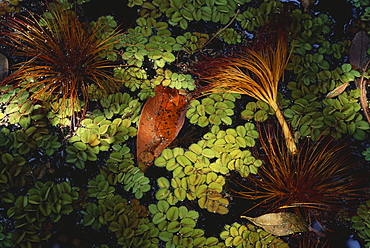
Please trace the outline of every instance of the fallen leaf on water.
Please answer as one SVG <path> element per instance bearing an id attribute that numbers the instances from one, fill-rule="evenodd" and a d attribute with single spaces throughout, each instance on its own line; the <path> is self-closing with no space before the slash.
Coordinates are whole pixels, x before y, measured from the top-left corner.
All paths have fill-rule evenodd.
<path id="1" fill-rule="evenodd" d="M 294 213 L 284 212 L 277 213 L 269 213 L 255 218 L 243 216 L 240 217 L 247 219 L 257 226 L 262 228 L 266 231 L 274 235 L 279 236 L 284 236 L 295 233 L 299 232 L 303 232 L 307 231 L 307 222 L 303 218 L 303 217 Z"/>
<path id="2" fill-rule="evenodd" d="M 313 0 L 301 0 L 301 5 L 303 6 L 305 14 L 306 13 L 310 12 L 309 11 L 309 6 L 315 3 L 315 1 Z"/>
<path id="3" fill-rule="evenodd" d="M 337 96 L 343 92 L 349 84 L 349 82 L 347 82 L 337 87 L 333 90 L 329 92 L 326 96 L 326 98 L 332 98 Z"/>
<path id="4" fill-rule="evenodd" d="M 158 157 L 161 153 L 176 137 L 183 125 L 185 120 L 185 115 L 188 104 L 188 102 L 185 96 L 180 94 L 178 90 L 158 85 L 155 89 L 155 96 L 147 100 L 142 110 L 138 129 L 137 140 L 137 151 L 136 151 L 138 166 L 144 171 L 146 167 L 152 164 L 156 157 Z"/>
<path id="5" fill-rule="evenodd" d="M 350 47 L 349 60 L 350 58 L 350 64 L 355 67 L 361 69 L 363 69 L 365 64 L 368 59 L 367 58 L 367 48 L 369 41 L 369 39 L 365 31 L 359 31 L 355 36 L 352 41 L 352 43 Z"/>
<path id="6" fill-rule="evenodd" d="M 366 88 L 369 82 L 365 79 L 361 79 L 359 83 L 360 91 L 360 101 L 363 111 L 368 122 L 370 123 L 370 110 L 367 98 L 367 92 Z"/>

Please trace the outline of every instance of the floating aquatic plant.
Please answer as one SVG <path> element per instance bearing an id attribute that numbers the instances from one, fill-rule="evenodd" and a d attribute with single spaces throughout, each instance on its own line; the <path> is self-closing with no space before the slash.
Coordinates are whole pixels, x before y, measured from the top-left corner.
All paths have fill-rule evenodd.
<path id="1" fill-rule="evenodd" d="M 130 119 L 131 122 L 137 122 L 139 119 L 141 107 L 141 103 L 137 99 L 133 99 L 128 93 L 114 93 L 116 94 L 111 94 L 107 97 L 100 98 L 99 102 L 101 106 L 103 111 L 97 109 L 93 109 L 91 117 L 96 117 L 104 115 L 108 119 L 112 119 L 116 117 L 123 119 Z"/>
<path id="2" fill-rule="evenodd" d="M 15 218 L 14 226 L 16 229 L 12 234 L 13 243 L 23 246 L 34 247 L 40 247 L 38 243 L 42 240 L 48 240 L 52 234 L 51 230 L 47 230 L 45 225 L 42 224 L 48 221 L 55 223 L 61 219 L 62 215 L 68 215 L 73 211 L 72 202 L 78 198 L 78 192 L 67 182 L 56 184 L 50 181 L 43 183 L 39 181 L 35 183 L 35 187 L 28 190 L 27 195 L 22 195 L 17 198 L 14 205 L 7 210 L 8 217 Z"/>
<path id="3" fill-rule="evenodd" d="M 359 8 L 367 7 L 369 3 L 367 0 L 355 0 L 351 1 L 347 1 L 349 2 L 356 7 Z"/>
<path id="4" fill-rule="evenodd" d="M 26 102 L 21 105 L 19 99 L 12 101 L 6 108 L 4 117 L 8 118 L 9 123 L 17 124 L 19 123 L 22 128 L 17 130 L 11 130 L 4 127 L 2 129 L 1 141 L 0 145 L 15 154 L 26 154 L 37 148 L 45 149 L 39 152 L 44 152 L 49 156 L 53 154 L 55 149 L 59 148 L 62 144 L 58 141 L 58 137 L 52 135 L 49 129 L 45 127 L 49 124 L 49 122 L 46 117 L 45 109 L 40 105 L 33 105 L 30 101 L 25 98 L 22 99 Z M 22 107 L 26 105 L 26 108 Z"/>
<path id="5" fill-rule="evenodd" d="M 176 37 L 176 39 L 177 43 L 181 44 L 186 51 L 190 53 L 192 53 L 204 47 L 209 41 L 209 35 L 205 33 L 193 32 L 194 33 L 188 32 L 187 32 L 182 35 Z"/>
<path id="6" fill-rule="evenodd" d="M 172 171 L 172 177 L 171 181 L 164 177 L 160 177 L 157 181 L 160 188 L 156 194 L 156 200 L 166 200 L 169 204 L 174 205 L 179 201 L 182 201 L 186 199 L 191 200 L 199 199 L 198 203 L 200 207 L 206 209 L 210 212 L 222 214 L 228 213 L 229 200 L 223 195 L 223 186 L 225 183 L 225 178 L 221 175 L 215 174 L 210 167 L 210 159 L 214 158 L 215 152 L 210 149 L 202 149 L 200 145 L 196 144 L 192 144 L 187 152 L 181 148 L 167 149 L 163 150 L 162 155 L 155 160 L 154 164 L 159 167 L 166 167 L 167 170 Z"/>
<path id="7" fill-rule="evenodd" d="M 119 79 L 125 81 L 125 87 L 129 88 L 132 91 L 141 90 L 137 95 L 140 100 L 145 100 L 150 96 L 154 96 L 154 94 L 151 81 L 148 78 L 147 74 L 145 70 L 138 67 L 123 67 L 125 68 L 120 67 L 114 69 L 114 76 Z M 141 56 L 140 51 L 146 51 L 141 49 L 139 50 L 135 47 L 130 47 L 125 51 L 130 50 L 129 54 L 130 53 L 135 54 L 134 56 Z M 139 61 L 140 60 L 135 57 L 135 60 Z"/>
<path id="8" fill-rule="evenodd" d="M 18 3 L 23 1 L 21 0 L 15 0 L 11 1 L 2 1 L 0 4 L 0 15 L 3 15 L 7 13 L 19 13 L 21 10 L 20 3 Z"/>
<path id="9" fill-rule="evenodd" d="M 366 243 L 365 245 L 368 246 L 370 245 L 370 217 L 369 219 L 370 213 L 370 200 L 369 200 L 364 203 L 366 204 L 362 204 L 357 208 L 356 215 L 352 216 L 351 219 L 352 223 L 352 227 L 356 230 L 358 234 Z"/>
<path id="10" fill-rule="evenodd" d="M 236 192 L 240 197 L 248 199 L 257 199 L 262 200 L 252 208 L 259 206 L 265 207 L 271 210 L 286 208 L 298 208 L 303 209 L 306 213 L 313 209 L 317 209 L 329 212 L 340 209 L 345 204 L 344 199 L 347 203 L 359 198 L 358 185 L 361 180 L 358 174 L 354 173 L 355 162 L 351 159 L 346 150 L 346 145 L 339 143 L 335 143 L 331 137 L 323 137 L 313 142 L 308 139 L 303 140 L 296 155 L 291 154 L 288 148 L 280 138 L 278 133 L 270 128 L 262 132 L 266 135 L 260 139 L 261 145 L 265 152 L 264 160 L 264 164 L 259 170 L 258 176 L 251 176 L 246 180 L 251 180 L 257 189 L 245 186 L 241 183 L 237 183 L 247 190 L 243 192 Z"/>
<path id="11" fill-rule="evenodd" d="M 241 117 L 246 120 L 250 120 L 254 119 L 255 121 L 262 122 L 268 119 L 268 115 L 272 115 L 275 113 L 274 112 L 268 104 L 262 101 L 253 102 L 251 101 L 249 102 L 248 102 L 245 108 L 246 109 L 241 112 Z"/>
<path id="12" fill-rule="evenodd" d="M 107 119 L 101 115 L 94 118 L 85 118 L 81 123 L 82 126 L 77 129 L 75 135 L 68 139 L 68 142 L 72 144 L 66 148 L 67 153 L 66 162 L 73 163 L 75 167 L 81 169 L 85 168 L 85 161 L 98 161 L 98 155 L 100 151 L 107 151 L 112 145 L 119 145 L 131 137 L 136 135 L 137 129 L 131 126 L 132 122 L 128 119 L 115 118 L 113 121 Z"/>
<path id="13" fill-rule="evenodd" d="M 192 144 L 186 150 L 182 148 L 177 147 L 173 149 L 165 149 L 161 154 L 153 163 L 159 167 L 165 167 L 168 171 L 172 171 L 172 176 L 171 181 L 164 177 L 160 177 L 157 181 L 160 188 L 156 194 L 157 200 L 165 200 L 172 205 L 175 205 L 178 201 L 198 199 L 198 205 L 202 208 L 214 213 L 227 214 L 228 210 L 229 200 L 222 190 L 225 183 L 225 176 L 232 170 L 238 171 L 243 176 L 248 176 L 250 173 L 257 174 L 258 168 L 262 165 L 262 161 L 253 157 L 250 151 L 245 149 L 247 147 L 253 147 L 258 136 L 258 132 L 255 129 L 255 125 L 251 123 L 247 123 L 243 126 L 238 126 L 234 129 L 220 130 L 219 126 L 213 125 L 210 132 L 205 134 L 202 140 Z"/>
<path id="14" fill-rule="evenodd" d="M 361 108 L 358 99 L 360 95 L 360 89 L 346 91 L 340 94 L 335 98 L 329 98 L 323 99 L 320 103 L 319 96 L 320 96 L 319 89 L 327 93 L 327 89 L 334 89 L 336 83 L 334 80 L 319 85 L 319 87 L 312 85 L 312 87 L 300 87 L 301 83 L 289 82 L 287 87 L 292 90 L 292 105 L 284 110 L 284 116 L 289 119 L 293 128 L 297 129 L 299 134 L 302 136 L 311 136 L 312 140 L 314 140 L 321 135 L 321 133 L 330 131 L 330 135 L 337 139 L 341 137 L 345 134 L 353 135 L 354 139 L 363 140 L 366 138 L 366 132 L 370 127 L 368 123 L 363 119 L 363 115 L 359 112 Z"/>
<path id="15" fill-rule="evenodd" d="M 89 188 L 87 192 L 89 197 L 95 197 L 99 200 L 104 199 L 110 194 L 113 194 L 115 190 L 115 188 L 109 184 L 109 183 L 106 179 L 103 174 L 99 174 L 94 178 L 96 179 L 91 179 L 88 183 L 88 188 Z"/>
<path id="16" fill-rule="evenodd" d="M 27 162 L 24 158 L 20 156 L 13 156 L 8 153 L 1 153 L 0 172 L 1 170 L 0 179 L 1 177 L 0 189 L 1 199 L 6 203 L 13 203 L 15 199 L 14 193 L 7 191 L 12 187 L 23 187 L 26 183 L 26 177 L 30 176 L 32 172 L 31 173 L 31 168 L 27 166 L 22 166 Z"/>
<path id="17" fill-rule="evenodd" d="M 242 35 L 240 34 L 235 30 L 231 28 L 227 28 L 217 35 L 219 39 L 223 40 L 228 44 L 236 44 L 241 43 L 241 41 Z"/>
<path id="18" fill-rule="evenodd" d="M 0 31 L 7 39 L 7 44 L 16 49 L 16 55 L 25 57 L 27 60 L 15 66 L 17 70 L 5 79 L 2 84 L 13 84 L 13 87 L 20 87 L 22 92 L 28 90 L 31 94 L 28 99 L 35 100 L 58 102 L 60 98 L 59 108 L 67 108 L 66 101 L 70 100 L 69 107 L 73 109 L 75 105 L 79 105 L 81 96 L 86 106 L 88 101 L 88 89 L 92 82 L 104 93 L 110 93 L 119 89 L 120 85 L 117 80 L 111 74 L 109 69 L 115 66 L 113 62 L 106 59 L 107 54 L 104 53 L 121 44 L 120 38 L 121 34 L 116 29 L 104 36 L 97 37 L 105 26 L 98 23 L 93 26 L 85 26 L 71 10 L 65 10 L 58 4 L 54 4 L 52 9 L 45 13 L 45 18 L 29 12 L 30 17 L 10 17 L 1 23 L 6 27 Z"/>
<path id="19" fill-rule="evenodd" d="M 278 84 L 284 73 L 285 67 L 288 61 L 288 43 L 286 34 L 283 30 L 279 30 L 277 37 L 268 37 L 268 44 L 261 41 L 258 47 L 248 48 L 243 47 L 241 53 L 233 56 L 222 58 L 211 59 L 201 64 L 204 68 L 196 71 L 201 81 L 205 81 L 209 83 L 208 88 L 204 91 L 219 92 L 226 92 L 244 94 L 248 95 L 256 99 L 267 103 L 275 112 L 276 117 L 281 125 L 285 139 L 291 153 L 297 153 L 297 148 L 288 125 L 286 122 L 277 102 Z"/>
<path id="20" fill-rule="evenodd" d="M 171 88 L 174 88 L 178 90 L 182 89 L 187 90 L 194 90 L 195 88 L 195 81 L 191 76 L 190 74 L 181 74 L 160 68 L 156 70 L 157 74 L 156 78 L 154 80 L 154 84 L 159 85 L 157 84 L 162 84 L 163 86 L 167 86 Z"/>
<path id="21" fill-rule="evenodd" d="M 117 243 L 123 247 L 157 247 L 159 230 L 155 226 L 147 217 L 148 215 L 148 211 L 146 207 L 142 206 L 138 200 L 134 199 L 129 201 L 123 198 L 119 195 L 110 194 L 105 197 L 98 200 L 98 204 L 90 202 L 87 206 L 85 211 L 83 211 L 84 215 L 82 222 L 84 226 L 91 226 L 96 230 L 100 230 L 103 225 L 107 225 L 110 231 L 114 233 L 117 239 Z"/>
<path id="22" fill-rule="evenodd" d="M 238 126 L 234 129 L 229 128 L 221 131 L 219 126 L 214 126 L 211 128 L 211 132 L 207 133 L 202 137 L 205 139 L 199 142 L 197 147 L 195 143 L 189 148 L 196 153 L 201 154 L 211 159 L 214 157 L 217 159 L 208 166 L 215 172 L 226 175 L 233 170 L 238 171 L 243 176 L 247 177 L 250 173 L 257 174 L 258 168 L 262 165 L 262 161 L 253 157 L 250 151 L 245 148 L 256 146 L 256 140 L 259 136 L 259 135 L 253 123 L 247 123 L 243 126 Z"/>
<path id="23" fill-rule="evenodd" d="M 223 123 L 227 125 L 232 125 L 232 118 L 230 117 L 234 115 L 235 100 L 241 98 L 240 94 L 234 94 L 226 93 L 224 94 L 212 94 L 200 100 L 195 99 L 190 102 L 189 107 L 186 113 L 186 117 L 190 119 L 190 123 L 199 125 L 200 127 L 204 127 L 210 125 L 219 125 Z"/>
<path id="24" fill-rule="evenodd" d="M 365 160 L 368 161 L 370 161 L 370 147 L 367 147 L 365 151 L 361 152 L 363 153 L 361 154 L 365 156 Z"/>
<path id="25" fill-rule="evenodd" d="M 264 247 L 283 248 L 287 248 L 288 244 L 285 243 L 280 239 L 273 236 L 269 233 L 265 231 L 250 224 L 243 225 L 236 222 L 230 225 L 225 225 L 224 229 L 219 236 L 224 240 L 225 247 Z"/>
<path id="26" fill-rule="evenodd" d="M 249 32 L 251 32 L 255 31 L 255 29 L 263 26 L 267 23 L 269 19 L 269 15 L 271 15 L 275 13 L 279 13 L 281 8 L 283 7 L 283 4 L 279 1 L 268 1 L 270 2 L 265 2 L 263 3 L 259 6 L 255 8 L 253 7 L 249 7 L 243 12 L 239 14 L 238 15 L 236 19 L 237 20 L 241 22 L 241 27 Z"/>
<path id="27" fill-rule="evenodd" d="M 254 121 L 263 122 L 276 112 L 263 100 L 249 101 L 242 116 L 246 123 L 235 123 L 235 111 L 240 103 L 236 94 L 211 94 L 204 98 L 194 101 L 187 112 L 192 123 L 211 129 L 197 141 L 185 148 L 165 149 L 154 162 L 159 168 L 151 169 L 168 172 L 158 177 L 154 174 L 145 175 L 135 165 L 134 156 L 130 151 L 132 136 L 137 135 L 134 126 L 140 116 L 140 102 L 132 96 L 136 95 L 142 100 L 153 94 L 153 88 L 159 84 L 177 89 L 194 90 L 194 81 L 190 76 L 174 70 L 175 52 L 188 48 L 193 51 L 202 47 L 209 38 L 206 34 L 191 32 L 175 37 L 168 27 L 172 24 L 184 28 L 195 22 L 215 22 L 227 24 L 231 18 L 236 17 L 236 30 L 242 29 L 254 34 L 257 29 L 267 23 L 272 13 L 283 12 L 294 17 L 294 22 L 290 23 L 291 35 L 298 37 L 291 62 L 289 79 L 294 80 L 275 97 L 298 135 L 316 137 L 327 128 L 335 137 L 348 133 L 363 139 L 369 126 L 365 124 L 359 111 L 357 90 L 348 90 L 334 99 L 323 99 L 324 95 L 341 84 L 340 79 L 357 77 L 346 64 L 337 68 L 332 58 L 345 58 L 347 46 L 345 42 L 334 44 L 324 38 L 325 32 L 330 31 L 328 16 L 304 14 L 299 10 L 286 9 L 284 4 L 276 0 L 266 0 L 262 4 L 248 0 L 198 0 L 194 1 L 174 0 L 129 0 L 128 4 L 139 6 L 139 19 L 136 26 L 125 37 L 125 43 L 131 45 L 122 52 L 130 67 L 118 67 L 114 71 L 116 79 L 130 90 L 130 95 L 121 93 L 105 95 L 93 81 L 87 89 L 90 106 L 97 107 L 91 112 L 87 112 L 69 143 L 62 147 L 62 156 L 67 151 L 67 162 L 79 168 L 88 163 L 89 183 L 73 178 L 66 180 L 86 186 L 88 190 L 79 190 L 80 198 L 76 200 L 76 192 L 72 196 L 73 202 L 63 209 L 70 218 L 78 215 L 77 224 L 89 235 L 93 232 L 103 234 L 94 246 L 104 248 L 113 245 L 125 247 L 223 247 L 227 246 L 288 247 L 281 240 L 255 226 L 235 224 L 226 225 L 220 236 L 207 237 L 208 226 L 197 227 L 198 213 L 189 208 L 194 204 L 202 208 L 199 212 L 201 219 L 204 209 L 215 214 L 228 214 L 232 199 L 224 193 L 225 180 L 233 170 L 245 177 L 252 178 L 269 164 L 253 156 L 251 151 L 259 137 Z M 38 189 L 32 188 L 25 197 L 18 197 L 20 193 L 15 193 L 13 187 L 24 187 L 27 178 L 38 175 L 28 163 L 38 161 L 45 151 L 53 161 L 61 144 L 48 127 L 48 117 L 53 125 L 69 125 L 71 116 L 87 106 L 81 100 L 72 109 L 68 98 L 65 111 L 58 111 L 62 98 L 50 104 L 31 103 L 27 98 L 34 93 L 24 91 L 6 105 L 0 104 L 3 127 L 0 133 L 0 192 L 2 202 L 22 206 L 27 200 L 27 216 L 50 219 L 48 205 L 59 207 L 56 203 L 46 200 L 39 203 Z M 0 228 L 0 245 L 13 247 L 19 243 L 23 246 L 39 247 L 56 245 L 58 232 L 37 224 L 20 226 L 27 217 L 22 217 L 23 212 L 17 206 L 17 227 L 12 232 L 16 244 L 8 244 L 10 234 Z M 97 38 L 113 32 L 115 23 L 112 18 L 104 18 L 101 30 L 96 34 Z M 134 199 L 130 200 L 114 193 L 122 192 L 137 199 L 151 197 L 150 213 Z M 354 228 L 367 230 L 365 220 L 367 216 L 362 208 L 360 220 L 354 218 Z M 23 88 L 17 88 L 1 96 L 1 102 L 7 102 Z M 97 55 L 113 59 L 118 55 L 108 48 Z M 42 192 L 48 191 L 50 182 L 43 185 L 36 183 Z M 285 146 L 283 138 L 275 134 L 281 148 Z M 59 0 L 66 7 L 72 6 L 67 0 Z M 60 170 L 74 170 L 69 166 L 60 166 Z M 159 187 L 150 197 L 151 186 Z M 64 195 L 58 200 L 71 201 L 68 196 Z M 288 100 L 282 99 L 289 94 L 291 89 L 292 96 Z M 234 32 L 230 32 L 234 41 L 238 39 Z M 189 60 L 180 54 L 177 60 Z M 281 156 L 288 157 L 288 147 Z M 173 99 L 170 103 L 175 105 L 181 103 Z M 71 204 L 74 208 L 72 214 L 68 214 Z M 263 195 L 268 191 L 257 187 Z M 259 196 L 258 192 L 252 191 L 251 196 Z M 57 111 L 48 114 L 49 107 Z M 53 188 L 50 193 L 59 191 Z M 317 204 L 317 208 L 326 206 Z"/>
<path id="28" fill-rule="evenodd" d="M 161 241 L 165 242 L 167 247 L 218 247 L 219 240 L 214 237 L 205 238 L 203 229 L 195 228 L 199 217 L 199 213 L 193 210 L 189 210 L 184 206 L 177 207 L 175 206 L 170 206 L 165 200 L 161 200 L 156 204 L 151 204 L 148 208 L 152 217 L 152 222 L 156 225 L 158 233 L 157 235 Z"/>
<path id="29" fill-rule="evenodd" d="M 110 154 L 110 159 L 107 160 L 107 166 L 103 166 L 100 171 L 108 181 L 113 186 L 119 183 L 123 183 L 125 191 L 130 191 L 134 194 L 136 199 L 140 199 L 147 192 L 152 188 L 149 183 L 150 181 L 138 167 L 134 165 L 133 155 L 130 150 L 126 145 L 122 146 L 118 145 L 114 145 L 113 148 L 115 151 Z"/>
<path id="30" fill-rule="evenodd" d="M 4 223 L 2 219 L 2 224 L 0 226 L 0 246 L 3 247 L 14 247 L 14 244 L 12 240 L 12 235 L 6 227 L 5 222 Z"/>

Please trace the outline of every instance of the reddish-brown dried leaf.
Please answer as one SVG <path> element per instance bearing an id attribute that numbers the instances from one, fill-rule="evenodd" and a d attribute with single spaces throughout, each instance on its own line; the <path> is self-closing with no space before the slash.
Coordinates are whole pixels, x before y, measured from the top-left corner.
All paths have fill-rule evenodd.
<path id="1" fill-rule="evenodd" d="M 184 123 L 186 110 L 188 105 L 188 102 L 185 96 L 179 94 L 178 90 L 158 85 L 155 89 L 156 96 L 148 99 L 143 108 L 142 111 L 139 124 L 137 138 L 137 160 L 139 167 L 143 170 L 148 166 L 152 164 L 155 158 L 159 156 L 162 151 L 174 140 Z"/>
<path id="2" fill-rule="evenodd" d="M 367 53 L 367 48 L 369 41 L 369 39 L 365 31 L 359 31 L 355 36 L 352 41 L 352 44 L 350 48 L 350 61 L 351 65 L 357 68 L 361 69 L 365 66 L 367 58 L 366 59 Z"/>

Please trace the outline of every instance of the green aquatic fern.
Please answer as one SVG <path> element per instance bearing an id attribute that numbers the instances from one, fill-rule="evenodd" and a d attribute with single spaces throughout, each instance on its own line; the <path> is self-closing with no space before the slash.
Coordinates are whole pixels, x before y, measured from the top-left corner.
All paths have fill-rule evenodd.
<path id="1" fill-rule="evenodd" d="M 227 43 L 228 44 L 236 44 L 241 43 L 242 34 L 241 36 L 238 32 L 231 28 L 227 28 L 217 35 L 219 39 L 220 39 Z"/>
<path id="2" fill-rule="evenodd" d="M 351 218 L 352 224 L 352 228 L 354 228 L 358 234 L 360 238 L 364 240 L 366 244 L 364 245 L 369 246 L 370 244 L 370 217 L 369 219 L 370 213 L 370 202 L 369 200 L 364 203 L 366 204 L 362 204 L 357 208 L 356 215 L 352 216 Z"/>

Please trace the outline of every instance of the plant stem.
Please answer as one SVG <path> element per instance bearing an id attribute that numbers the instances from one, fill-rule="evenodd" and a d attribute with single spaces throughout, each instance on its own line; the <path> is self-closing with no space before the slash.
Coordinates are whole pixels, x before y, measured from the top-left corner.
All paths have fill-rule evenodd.
<path id="1" fill-rule="evenodd" d="M 278 105 L 275 101 L 272 101 L 268 103 L 275 112 L 276 117 L 282 129 L 285 140 L 287 147 L 292 154 L 297 154 L 298 151 L 295 143 L 290 129 Z"/>

